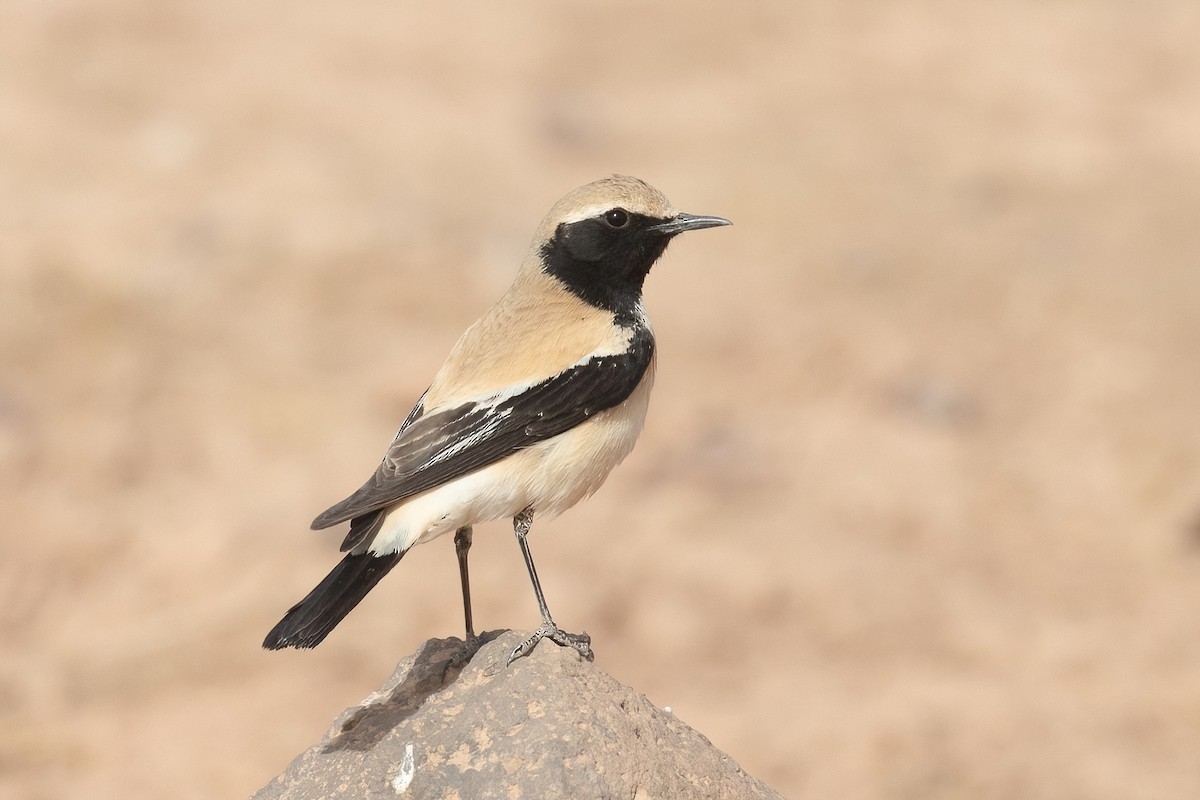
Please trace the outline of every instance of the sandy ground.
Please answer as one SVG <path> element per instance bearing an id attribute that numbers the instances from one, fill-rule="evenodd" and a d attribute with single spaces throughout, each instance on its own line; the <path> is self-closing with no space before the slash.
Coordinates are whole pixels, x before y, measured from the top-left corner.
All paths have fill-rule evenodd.
<path id="1" fill-rule="evenodd" d="M 534 532 L 533 542 L 555 617 L 594 636 L 600 664 L 709 736 L 752 772 L 794 798 L 1179 798 L 1200 796 L 1200 53 L 1200 6 L 1191 0 L 1136 3 L 836 2 L 605 4 L 334 3 L 17 0 L 0 9 L 0 798 L 244 797 L 266 781 L 426 638 L 461 634 L 452 542 L 417 549 L 316 652 L 263 653 L 261 636 L 333 564 L 339 535 L 307 532 L 310 517 L 360 484 L 456 337 L 507 285 L 541 215 L 568 188 L 614 171 L 645 177 L 687 211 L 728 215 L 736 227 L 681 238 L 651 276 L 646 300 L 660 340 L 660 373 L 643 441 L 595 498 Z M 508 527 L 477 530 L 473 580 L 481 628 L 532 627 L 537 610 Z"/>

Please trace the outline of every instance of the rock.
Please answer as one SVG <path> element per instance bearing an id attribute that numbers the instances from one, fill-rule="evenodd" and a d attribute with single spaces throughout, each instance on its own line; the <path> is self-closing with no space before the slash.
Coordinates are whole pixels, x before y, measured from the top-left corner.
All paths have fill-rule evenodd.
<path id="1" fill-rule="evenodd" d="M 254 796 L 254 800 L 316 800 L 320 798 L 606 798 L 662 799 L 689 798 L 780 798 L 779 794 L 749 775 L 699 733 L 573 652 L 545 640 L 527 657 L 505 666 L 508 654 L 527 634 L 512 631 L 483 634 L 483 645 L 474 653 L 459 639 L 429 640 L 413 655 L 402 661 L 384 686 L 360 704 L 341 713 L 322 740 L 295 759 L 288 768 Z"/>

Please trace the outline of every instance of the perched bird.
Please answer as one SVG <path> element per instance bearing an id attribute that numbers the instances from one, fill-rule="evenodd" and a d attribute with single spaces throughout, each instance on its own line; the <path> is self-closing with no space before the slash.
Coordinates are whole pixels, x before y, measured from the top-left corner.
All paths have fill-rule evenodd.
<path id="1" fill-rule="evenodd" d="M 617 175 L 582 186 L 558 201 L 540 226 L 513 285 L 487 313 L 467 329 L 401 427 L 374 475 L 358 490 L 314 519 L 313 530 L 349 521 L 351 526 L 341 548 L 346 557 L 268 633 L 263 646 L 270 649 L 315 647 L 413 547 L 454 530 L 468 640 L 474 640 L 467 560 L 474 524 L 511 517 L 543 620 L 535 633 L 512 652 L 509 662 L 530 652 L 543 637 L 592 658 L 589 636 L 560 631 L 547 608 L 526 537 L 534 517 L 551 519 L 599 489 L 609 472 L 630 453 L 643 425 L 655 369 L 655 341 L 641 302 L 643 281 L 672 238 L 681 232 L 731 224 L 725 218 L 678 213 L 662 193 L 638 179 Z"/>

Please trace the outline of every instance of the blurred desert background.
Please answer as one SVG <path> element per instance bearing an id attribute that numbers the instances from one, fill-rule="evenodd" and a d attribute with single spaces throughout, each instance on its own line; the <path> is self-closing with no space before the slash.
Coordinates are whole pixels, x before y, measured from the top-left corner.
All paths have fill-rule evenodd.
<path id="1" fill-rule="evenodd" d="M 687 212 L 727 215 L 736 226 L 682 236 L 647 281 L 647 304 L 659 338 L 660 373 L 641 444 L 595 498 L 534 531 L 531 541 L 557 621 L 592 633 L 600 665 L 701 731 L 748 769 L 792 798 L 1186 798 L 1200 795 L 1200 6 L 1192 0 L 1085 2 L 464 3 L 13 0 L 0 9 L 0 798 L 177 798 L 244 797 L 265 783 L 427 638 L 462 635 L 452 539 L 416 549 L 317 651 L 264 653 L 261 637 L 335 563 L 340 534 L 307 531 L 312 516 L 360 485 L 458 334 L 506 288 L 541 216 L 569 188 L 615 171 L 646 178 Z M 539 618 L 511 528 L 499 522 L 477 530 L 472 566 L 478 628 L 530 628 Z"/>

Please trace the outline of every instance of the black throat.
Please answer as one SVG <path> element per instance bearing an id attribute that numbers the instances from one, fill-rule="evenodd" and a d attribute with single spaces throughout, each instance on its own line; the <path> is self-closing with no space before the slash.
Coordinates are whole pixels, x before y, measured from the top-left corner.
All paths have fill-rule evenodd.
<path id="1" fill-rule="evenodd" d="M 629 225 L 620 229 L 611 228 L 598 218 L 559 224 L 553 236 L 539 249 L 544 271 L 564 284 L 567 289 L 588 304 L 614 313 L 619 323 L 633 322 L 641 299 L 644 280 L 654 263 L 664 252 L 671 237 L 649 228 L 663 221 L 631 213 Z"/>

